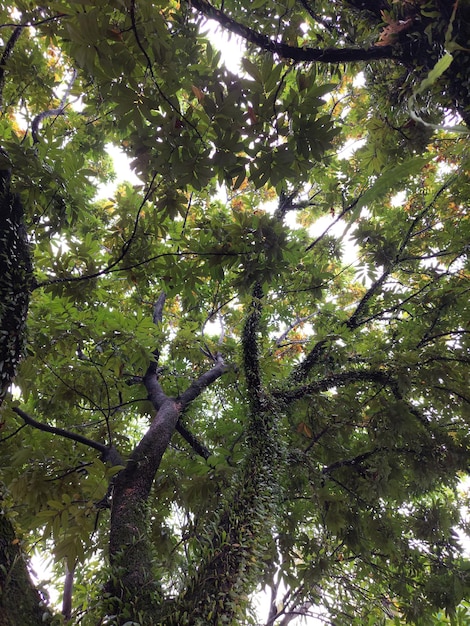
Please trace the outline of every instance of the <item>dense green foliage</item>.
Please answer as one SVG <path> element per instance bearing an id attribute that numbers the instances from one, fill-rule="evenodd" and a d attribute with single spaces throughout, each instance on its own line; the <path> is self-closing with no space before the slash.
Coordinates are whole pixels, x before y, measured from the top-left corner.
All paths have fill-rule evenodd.
<path id="1" fill-rule="evenodd" d="M 469 624 L 470 564 L 459 540 L 468 532 L 466 478 L 469 460 L 470 266 L 468 123 L 470 119 L 470 3 L 435 0 L 285 0 L 161 2 L 66 0 L 37 6 L 30 2 L 0 3 L 0 349 L 1 411 L 0 626 L 34 625 L 49 618 L 27 578 L 21 555 L 34 551 L 54 557 L 55 585 L 66 575 L 62 616 L 49 613 L 52 623 L 165 625 L 258 624 L 285 626 L 297 616 L 320 616 L 328 624 Z M 208 31 L 207 16 L 244 41 L 240 72 L 226 70 Z M 97 194 L 115 176 L 108 146 L 121 147 L 141 182 Z M 20 611 L 4 600 L 21 587 L 32 608 Z M 259 592 L 270 600 L 266 615 L 256 615 L 253 600 Z"/>

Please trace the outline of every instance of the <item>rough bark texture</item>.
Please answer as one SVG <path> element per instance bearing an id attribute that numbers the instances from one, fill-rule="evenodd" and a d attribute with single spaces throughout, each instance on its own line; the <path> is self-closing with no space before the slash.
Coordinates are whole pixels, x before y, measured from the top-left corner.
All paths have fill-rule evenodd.
<path id="1" fill-rule="evenodd" d="M 149 539 L 147 501 L 154 478 L 162 457 L 172 437 L 179 415 L 179 408 L 174 400 L 167 399 L 156 414 L 147 432 L 132 454 L 125 467 L 116 478 L 113 489 L 109 548 L 112 576 L 108 588 L 109 593 L 120 602 L 114 604 L 124 623 L 129 618 L 137 619 L 143 616 L 149 621 L 158 604 L 157 600 L 159 587 L 154 575 L 152 561 L 153 551 Z"/>
<path id="2" fill-rule="evenodd" d="M 279 452 L 279 441 L 277 437 L 277 411 L 267 405 L 265 411 L 250 416 L 250 424 L 246 442 L 247 456 L 236 488 L 228 496 L 216 527 L 201 544 L 201 562 L 197 570 L 188 579 L 186 588 L 175 604 L 176 611 L 166 617 L 165 626 L 217 626 L 224 624 L 234 626 L 243 622 L 250 592 L 254 587 L 266 565 L 266 559 L 272 539 L 272 530 L 275 524 L 278 489 L 276 470 L 282 461 Z"/>
<path id="3" fill-rule="evenodd" d="M 0 169 L 0 406 L 16 373 L 16 369 L 23 352 L 26 320 L 29 303 L 29 295 L 32 278 L 32 268 L 28 242 L 23 220 L 23 208 L 19 197 L 10 190 L 10 171 Z M 44 624 L 43 617 L 45 611 L 41 598 L 31 582 L 25 560 L 11 522 L 4 514 L 0 499 L 0 626 L 34 626 L 38 624 Z"/>
<path id="4" fill-rule="evenodd" d="M 25 326 L 29 303 L 30 288 L 32 279 L 32 268 L 28 242 L 23 219 L 23 206 L 18 196 L 10 191 L 10 174 L 8 170 L 0 170 L 0 405 L 15 375 L 17 366 L 23 351 L 25 332 Z"/>
<path id="5" fill-rule="evenodd" d="M 278 416 L 276 406 L 263 387 L 259 359 L 258 339 L 263 297 L 261 286 L 256 284 L 253 290 L 252 307 L 245 321 L 243 337 L 244 371 L 249 403 L 249 417 L 246 438 L 246 458 L 235 483 L 235 487 L 222 504 L 218 524 L 208 531 L 200 546 L 201 560 L 199 567 L 188 577 L 186 588 L 175 603 L 175 610 L 165 619 L 165 626 L 217 626 L 224 624 L 235 626 L 243 621 L 249 592 L 255 585 L 265 565 L 266 556 L 272 537 L 272 529 L 275 525 L 275 513 L 278 489 L 277 476 L 281 459 L 277 429 Z"/>
<path id="6" fill-rule="evenodd" d="M 131 620 L 138 621 L 145 626 L 158 624 L 161 613 L 160 586 L 153 567 L 153 550 L 149 537 L 149 515 L 147 502 L 155 476 L 184 409 L 208 387 L 228 370 L 220 354 L 216 355 L 214 366 L 191 383 L 181 396 L 175 399 L 167 396 L 160 385 L 158 365 L 159 353 L 158 347 L 154 352 L 154 360 L 150 364 L 143 381 L 150 401 L 156 412 L 148 429 L 131 454 L 124 469 L 116 476 L 113 486 L 109 550 L 111 574 L 107 589 L 111 599 L 111 608 L 119 624 Z M 166 296 L 163 292 L 155 304 L 153 322 L 160 325 Z"/>
<path id="7" fill-rule="evenodd" d="M 0 514 L 0 626 L 43 626 L 47 621 L 48 613 L 40 595 L 34 587 L 30 578 L 22 550 L 19 542 L 16 538 L 14 530 L 10 521 L 4 514 Z M 0 508 L 3 503 L 0 499 Z"/>

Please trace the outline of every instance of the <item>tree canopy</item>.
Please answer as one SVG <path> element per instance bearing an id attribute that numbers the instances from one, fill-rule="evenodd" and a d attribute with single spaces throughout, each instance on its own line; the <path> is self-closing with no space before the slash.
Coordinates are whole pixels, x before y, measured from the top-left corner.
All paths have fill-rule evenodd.
<path id="1" fill-rule="evenodd" d="M 470 4 L 467 0 L 299 0 L 207 1 L 66 0 L 37 5 L 26 0 L 0 4 L 0 480 L 0 626 L 51 624 L 170 626 L 244 625 L 285 626 L 299 618 L 342 626 L 360 625 L 469 623 L 470 563 L 462 544 L 468 532 L 470 310 L 469 240 Z M 52 559 L 53 582 L 63 598 L 57 607 L 31 582 L 25 557 L 35 552 Z M 211 34 L 214 26 L 240 39 L 240 71 L 227 70 Z M 120 147 L 141 182 L 108 187 L 115 177 L 109 148 Z M 261 594 L 267 610 L 255 609 Z"/>

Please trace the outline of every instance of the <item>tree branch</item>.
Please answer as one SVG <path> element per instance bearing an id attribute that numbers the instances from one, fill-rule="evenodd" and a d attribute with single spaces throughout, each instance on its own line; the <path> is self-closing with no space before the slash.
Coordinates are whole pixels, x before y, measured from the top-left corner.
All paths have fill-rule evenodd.
<path id="1" fill-rule="evenodd" d="M 163 317 L 163 310 L 166 299 L 166 292 L 162 291 L 154 305 L 153 318 L 153 324 L 161 324 Z"/>
<path id="2" fill-rule="evenodd" d="M 163 317 L 163 311 L 164 305 L 166 301 L 166 294 L 163 290 L 154 304 L 153 315 L 153 323 L 156 325 L 161 325 Z M 149 376 L 154 375 L 158 377 L 158 363 L 160 355 L 160 349 L 158 346 L 153 350 L 154 360 L 149 365 L 146 373 L 144 377 L 144 383 L 145 381 L 145 376 Z"/>
<path id="3" fill-rule="evenodd" d="M 67 562 L 65 559 L 65 574 L 63 591 L 62 610 L 62 614 L 65 621 L 71 620 L 72 610 L 73 591 L 74 581 L 74 577 L 75 573 L 76 563 L 74 565 L 72 569 L 69 569 Z"/>
<path id="4" fill-rule="evenodd" d="M 60 283 L 68 283 L 79 282 L 96 278 L 115 272 L 125 271 L 142 265 L 162 256 L 169 256 L 176 253 L 166 253 L 139 263 L 126 267 L 114 269 L 124 258 L 129 251 L 136 235 L 141 213 L 145 204 L 153 193 L 159 186 L 161 182 L 154 187 L 153 185 L 157 175 L 156 171 L 147 187 L 143 198 L 138 208 L 134 222 L 133 230 L 130 236 L 123 244 L 119 256 L 106 267 L 90 274 L 49 279 L 35 284 L 34 289 Z"/>
<path id="5" fill-rule="evenodd" d="M 158 82 L 153 71 L 152 62 L 142 42 L 137 28 L 136 15 L 136 0 L 131 0 L 130 5 L 130 12 L 132 31 L 137 44 L 145 59 L 147 67 L 156 88 L 161 97 L 166 103 L 187 125 L 193 129 L 203 144 L 205 144 L 204 139 L 197 129 L 197 128 L 181 111 L 164 92 Z"/>
<path id="6" fill-rule="evenodd" d="M 113 261 L 106 267 L 91 274 L 87 274 L 78 276 L 72 276 L 56 278 L 52 278 L 35 284 L 34 289 L 56 284 L 79 282 L 96 278 L 113 273 L 126 271 L 140 267 L 161 258 L 172 257 L 182 258 L 187 257 L 242 257 L 251 255 L 253 252 L 203 252 L 187 250 L 183 251 L 167 252 L 156 255 L 130 265 L 118 268 L 115 267 L 124 257 L 127 253 L 135 233 L 134 231 L 130 238 L 126 241 L 122 247 L 122 252 L 117 259 Z M 146 196 L 145 201 L 149 198 L 150 192 Z"/>
<path id="7" fill-rule="evenodd" d="M 18 407 L 13 407 L 12 409 L 16 414 L 22 418 L 25 423 L 39 430 L 61 436 L 92 448 L 100 452 L 103 457 L 108 457 L 110 450 L 110 448 L 104 444 L 95 441 L 76 433 L 74 433 L 64 429 L 39 422 L 30 416 L 28 414 Z"/>
<path id="8" fill-rule="evenodd" d="M 25 343 L 26 318 L 28 313 L 30 294 L 34 283 L 32 262 L 30 246 L 24 218 L 25 211 L 20 196 L 11 190 L 11 169 L 3 164 L 0 167 L 0 329 L 0 361 L 2 368 L 0 379 L 0 406 L 8 389 L 16 374 L 18 364 L 23 354 Z M 0 146 L 0 159 L 9 161 L 8 155 Z"/>
<path id="9" fill-rule="evenodd" d="M 302 48 L 275 41 L 267 36 L 239 23 L 225 13 L 215 7 L 206 0 L 191 0 L 192 6 L 209 19 L 213 19 L 229 31 L 262 49 L 277 55 L 282 58 L 289 59 L 298 62 L 344 63 L 351 62 L 398 58 L 394 46 L 377 46 L 366 49 L 358 48 L 329 48 L 323 49 L 307 47 Z"/>
<path id="10" fill-rule="evenodd" d="M 380 289 L 391 272 L 391 268 L 384 271 L 382 275 L 375 281 L 364 295 L 358 304 L 354 312 L 348 320 L 347 319 L 346 326 L 350 329 L 356 329 L 363 321 L 359 319 L 362 313 L 366 311 L 370 300 L 379 289 Z"/>
<path id="11" fill-rule="evenodd" d="M 206 460 L 211 456 L 211 451 L 195 437 L 195 435 L 182 424 L 181 420 L 177 421 L 176 430 L 185 440 L 197 454 Z"/>
<path id="12" fill-rule="evenodd" d="M 337 469 L 345 467 L 354 467 L 360 465 L 364 461 L 376 454 L 384 452 L 390 452 L 389 448 L 382 446 L 378 447 L 358 455 L 354 458 L 337 461 L 327 466 L 322 469 L 322 474 L 328 474 Z M 400 450 L 394 448 L 394 453 L 397 452 L 397 454 Z"/>
<path id="13" fill-rule="evenodd" d="M 6 65 L 12 53 L 14 47 L 21 34 L 23 29 L 23 25 L 17 25 L 14 29 L 12 34 L 7 42 L 2 55 L 0 59 L 0 109 L 2 108 L 3 100 L 3 88 L 5 83 L 5 79 Z"/>
<path id="14" fill-rule="evenodd" d="M 31 132 L 34 144 L 39 143 L 39 126 L 43 120 L 49 117 L 56 117 L 64 114 L 66 103 L 74 82 L 77 76 L 77 71 L 74 69 L 61 101 L 58 107 L 54 109 L 43 111 L 34 118 L 31 127 Z"/>
<path id="15" fill-rule="evenodd" d="M 157 411 L 168 398 L 164 392 L 158 380 L 159 376 L 158 364 L 160 353 L 159 346 L 153 352 L 155 358 L 150 364 L 144 377 L 143 381 L 148 393 L 148 397 Z M 187 442 L 195 452 L 207 460 L 211 453 L 179 420 L 176 425 L 176 430 Z M 153 315 L 153 322 L 157 325 L 161 325 L 163 318 L 163 311 L 166 300 L 166 294 L 163 290 L 154 304 Z M 212 378 L 203 375 L 198 381 L 193 382 L 191 386 L 193 395 L 199 388 L 199 392 L 197 395 L 212 382 Z M 179 398 L 180 410 L 180 414 L 184 408 L 190 401 L 190 394 L 186 392 L 188 394 L 183 400 Z"/>
<path id="16" fill-rule="evenodd" d="M 282 399 L 285 402 L 292 402 L 311 394 L 329 390 L 334 387 L 343 387 L 349 384 L 362 381 L 369 382 L 395 387 L 395 382 L 388 374 L 382 371 L 372 370 L 358 370 L 335 374 L 303 386 L 288 390 L 284 390 L 280 389 L 273 391 L 273 397 Z"/>
<path id="17" fill-rule="evenodd" d="M 228 369 L 221 354 L 217 353 L 215 356 L 216 362 L 215 366 L 210 370 L 202 374 L 198 379 L 194 380 L 191 384 L 179 397 L 177 401 L 180 405 L 182 410 L 187 407 L 190 402 L 191 402 L 201 394 L 203 390 L 209 386 L 225 373 Z"/>
<path id="18" fill-rule="evenodd" d="M 291 372 L 289 379 L 291 383 L 295 384 L 299 383 L 306 378 L 313 367 L 319 360 L 325 351 L 325 345 L 329 338 L 325 338 L 318 341 L 306 356 L 304 360 L 295 367 Z"/>

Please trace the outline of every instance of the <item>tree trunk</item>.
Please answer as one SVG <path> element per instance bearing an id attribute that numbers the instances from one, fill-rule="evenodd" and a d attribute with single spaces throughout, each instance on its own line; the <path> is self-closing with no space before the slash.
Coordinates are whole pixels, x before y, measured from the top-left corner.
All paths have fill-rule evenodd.
<path id="1" fill-rule="evenodd" d="M 6 393 L 14 378 L 18 364 L 23 352 L 26 320 L 28 310 L 30 290 L 32 281 L 32 266 L 28 241 L 24 221 L 24 210 L 19 196 L 11 192 L 10 185 L 10 172 L 6 170 L 0 170 L 0 406 Z M 0 157 L 5 158 L 4 152 Z"/>
<path id="2" fill-rule="evenodd" d="M 32 279 L 32 267 L 27 236 L 23 220 L 23 207 L 19 197 L 10 190 L 10 171 L 0 169 L 0 406 L 16 374 L 16 369 L 23 352 L 26 319 L 28 310 L 30 287 Z M 27 626 L 43 625 L 44 603 L 31 581 L 23 553 L 11 522 L 3 512 L 2 502 L 0 494 L 0 626 Z M 5 158 L 3 151 L 0 157 Z"/>
<path id="3" fill-rule="evenodd" d="M 20 545 L 10 521 L 4 514 L 0 514 L 0 626 L 43 626 L 47 621 L 43 620 L 43 615 L 47 613 L 46 606 L 37 590 L 33 586 Z"/>
<path id="4" fill-rule="evenodd" d="M 119 623 L 124 623 L 130 619 L 146 624 L 156 623 L 160 587 L 153 568 L 153 549 L 149 537 L 149 518 L 147 501 L 153 481 L 163 455 L 169 444 L 179 416 L 179 407 L 173 399 L 166 399 L 155 416 L 147 432 L 134 450 L 125 467 L 116 477 L 113 489 L 109 549 L 112 571 L 107 590 L 111 597 L 112 610 L 119 615 Z"/>

